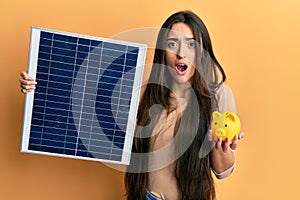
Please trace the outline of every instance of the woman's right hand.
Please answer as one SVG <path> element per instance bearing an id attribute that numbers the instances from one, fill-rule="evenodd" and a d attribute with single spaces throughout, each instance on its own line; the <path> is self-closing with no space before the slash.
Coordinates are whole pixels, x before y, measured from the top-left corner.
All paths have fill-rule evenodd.
<path id="1" fill-rule="evenodd" d="M 35 87 L 37 83 L 34 79 L 34 78 L 27 74 L 29 73 L 26 72 L 22 72 L 20 73 L 21 79 L 18 81 L 20 82 L 21 92 L 23 93 L 27 93 L 32 91 L 37 87 Z"/>

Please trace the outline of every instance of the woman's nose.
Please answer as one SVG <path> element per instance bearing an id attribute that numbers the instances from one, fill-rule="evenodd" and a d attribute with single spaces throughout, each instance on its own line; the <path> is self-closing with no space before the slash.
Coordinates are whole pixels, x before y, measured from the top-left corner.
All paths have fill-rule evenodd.
<path id="1" fill-rule="evenodd" d="M 186 57 L 185 54 L 184 45 L 182 45 L 180 44 L 178 49 L 177 52 L 177 57 L 180 58 L 185 58 Z"/>

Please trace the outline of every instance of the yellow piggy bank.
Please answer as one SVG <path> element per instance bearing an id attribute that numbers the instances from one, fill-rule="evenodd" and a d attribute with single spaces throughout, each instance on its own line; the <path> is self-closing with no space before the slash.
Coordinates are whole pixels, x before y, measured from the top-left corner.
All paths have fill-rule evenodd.
<path id="1" fill-rule="evenodd" d="M 241 123 L 239 117 L 235 114 L 231 112 L 222 112 L 220 113 L 216 111 L 212 113 L 213 120 L 212 118 L 211 127 L 212 131 L 214 140 L 216 140 L 218 138 L 222 138 L 223 142 L 227 137 L 230 139 L 230 143 L 232 143 L 232 139 L 240 132 L 241 128 Z"/>

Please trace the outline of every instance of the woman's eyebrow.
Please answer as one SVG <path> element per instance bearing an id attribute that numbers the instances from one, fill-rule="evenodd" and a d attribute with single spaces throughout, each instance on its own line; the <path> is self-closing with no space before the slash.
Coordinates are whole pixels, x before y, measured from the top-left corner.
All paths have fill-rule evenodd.
<path id="1" fill-rule="evenodd" d="M 184 39 L 188 41 L 193 40 L 197 40 L 193 37 L 189 38 L 186 38 Z"/>
<path id="2" fill-rule="evenodd" d="M 167 38 L 167 41 L 176 41 L 176 42 L 180 39 L 176 38 Z"/>
<path id="3" fill-rule="evenodd" d="M 167 41 L 177 41 L 180 39 L 176 38 L 167 38 Z M 197 40 L 193 37 L 186 37 L 185 40 L 188 41 L 193 40 Z"/>

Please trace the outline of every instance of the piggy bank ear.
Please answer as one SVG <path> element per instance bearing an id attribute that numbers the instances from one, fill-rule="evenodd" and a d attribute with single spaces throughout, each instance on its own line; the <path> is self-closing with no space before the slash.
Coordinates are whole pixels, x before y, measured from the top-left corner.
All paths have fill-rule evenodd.
<path id="1" fill-rule="evenodd" d="M 220 113 L 216 111 L 215 110 L 212 114 L 213 118 L 216 119 L 220 117 L 221 117 L 221 113 Z"/>
<path id="2" fill-rule="evenodd" d="M 227 112 L 226 114 L 226 118 L 230 119 L 231 121 L 235 122 L 235 117 L 231 112 Z"/>

